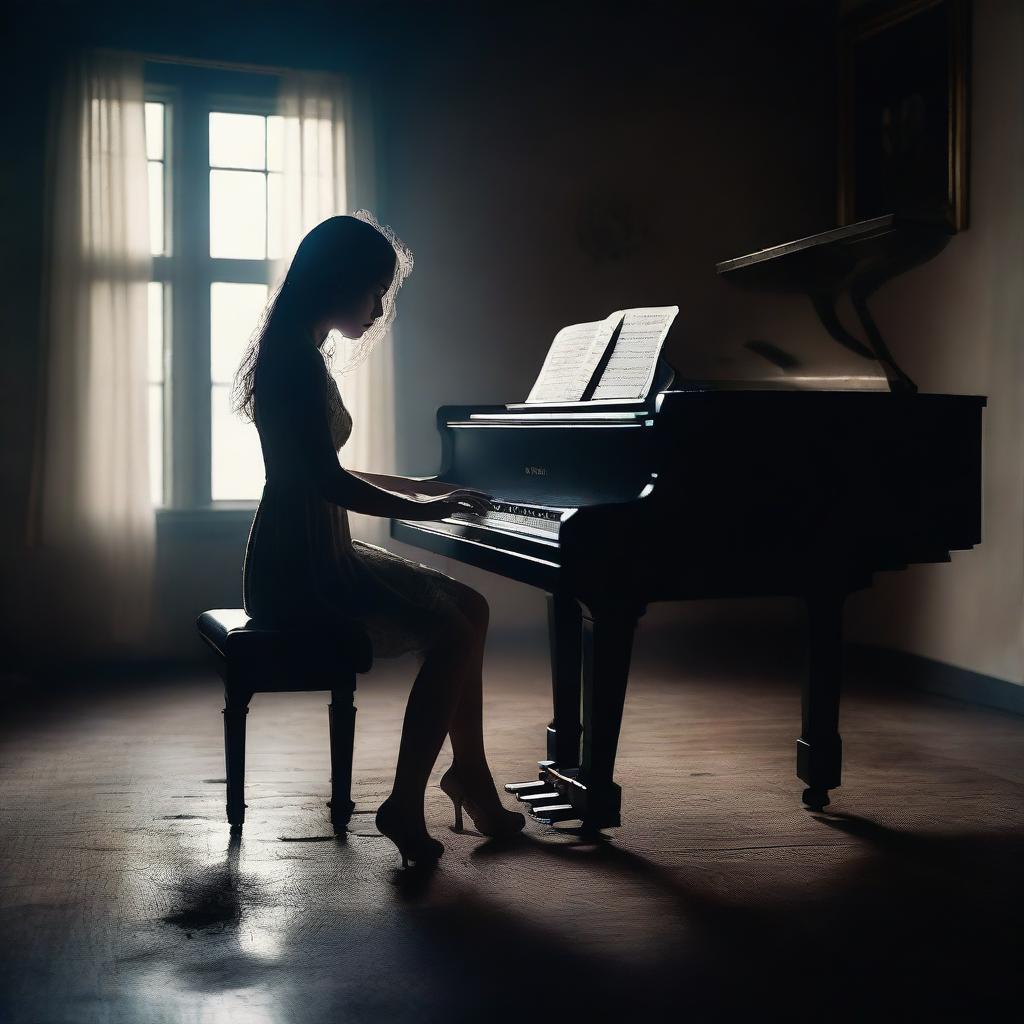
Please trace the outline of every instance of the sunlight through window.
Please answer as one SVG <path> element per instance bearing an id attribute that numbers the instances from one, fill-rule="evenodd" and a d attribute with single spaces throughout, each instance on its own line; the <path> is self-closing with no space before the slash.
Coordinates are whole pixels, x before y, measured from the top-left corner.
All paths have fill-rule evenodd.
<path id="1" fill-rule="evenodd" d="M 165 232 L 165 111 L 163 102 L 146 102 L 145 107 L 145 125 L 149 195 L 150 250 L 153 255 L 162 255 L 166 252 Z"/>
<path id="2" fill-rule="evenodd" d="M 252 425 L 231 413 L 230 405 L 231 382 L 250 336 L 256 326 L 268 296 L 268 285 L 216 281 L 210 287 L 210 357 L 212 457 L 211 496 L 213 500 L 241 500 L 259 497 L 264 481 L 263 461 L 256 432 Z"/>
<path id="3" fill-rule="evenodd" d="M 209 114 L 210 212 L 210 255 L 214 258 L 257 260 L 282 258 L 283 253 L 283 201 L 281 179 L 283 160 L 283 118 L 276 115 L 268 116 L 219 112 Z"/>
<path id="4" fill-rule="evenodd" d="M 166 397 L 165 362 L 166 345 L 165 328 L 168 285 L 159 280 L 153 280 L 148 283 L 147 358 L 147 393 L 149 428 L 150 493 L 154 507 L 165 504 L 165 441 Z M 167 122 L 165 104 L 160 102 L 145 102 L 144 115 L 149 194 L 150 249 L 152 255 L 162 258 L 168 251 L 165 227 L 166 195 Z"/>
<path id="5" fill-rule="evenodd" d="M 163 454 L 164 432 L 164 396 L 165 392 L 164 353 L 164 286 L 161 282 L 151 281 L 148 286 L 148 347 L 147 374 L 148 386 L 150 487 L 152 501 L 155 507 L 164 504 L 164 461 Z"/>
<path id="6" fill-rule="evenodd" d="M 209 157 L 211 167 L 236 168 L 262 170 L 266 168 L 266 117 L 258 115 L 212 112 L 209 119 L 210 152 Z"/>
<path id="7" fill-rule="evenodd" d="M 262 260 L 266 258 L 266 174 L 259 172 L 212 169 L 210 173 L 210 255 L 215 258 Z"/>

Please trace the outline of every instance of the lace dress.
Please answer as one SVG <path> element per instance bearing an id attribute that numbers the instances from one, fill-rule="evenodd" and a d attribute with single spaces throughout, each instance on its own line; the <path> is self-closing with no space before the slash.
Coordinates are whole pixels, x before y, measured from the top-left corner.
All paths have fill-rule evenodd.
<path id="1" fill-rule="evenodd" d="M 375 658 L 427 651 L 459 612 L 459 592 L 463 585 L 435 569 L 410 561 L 383 548 L 351 538 L 346 509 L 323 498 L 316 482 L 317 459 L 335 458 L 352 431 L 352 420 L 320 355 L 312 346 L 296 345 L 292 351 L 265 360 L 256 383 L 256 418 L 266 470 L 266 485 L 248 537 L 243 574 L 243 601 L 246 612 L 255 620 L 283 627 L 332 622 L 341 618 L 360 621 L 371 637 Z"/>

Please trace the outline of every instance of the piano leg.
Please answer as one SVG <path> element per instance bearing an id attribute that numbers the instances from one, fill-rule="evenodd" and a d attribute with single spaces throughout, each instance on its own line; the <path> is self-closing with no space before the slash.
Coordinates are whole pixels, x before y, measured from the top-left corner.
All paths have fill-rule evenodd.
<path id="1" fill-rule="evenodd" d="M 637 607 L 597 607 L 583 612 L 583 738 L 582 763 L 579 778 L 585 789 L 584 795 L 570 790 L 573 803 L 580 797 L 584 805 L 581 816 L 585 830 L 597 830 L 620 825 L 621 789 L 612 779 L 627 683 L 635 625 L 644 609 Z"/>
<path id="2" fill-rule="evenodd" d="M 802 691 L 802 733 L 797 742 L 797 776 L 808 785 L 802 796 L 803 803 L 811 809 L 820 811 L 830 803 L 828 790 L 841 784 L 842 745 L 838 727 L 842 664 L 842 620 L 845 592 L 838 590 L 817 592 L 807 597 L 808 631 L 808 665 Z"/>
<path id="3" fill-rule="evenodd" d="M 571 769 L 578 768 L 581 730 L 580 715 L 581 681 L 581 609 L 576 599 L 565 594 L 555 593 L 547 596 L 553 703 L 553 718 L 547 730 L 547 759 L 562 768 Z"/>

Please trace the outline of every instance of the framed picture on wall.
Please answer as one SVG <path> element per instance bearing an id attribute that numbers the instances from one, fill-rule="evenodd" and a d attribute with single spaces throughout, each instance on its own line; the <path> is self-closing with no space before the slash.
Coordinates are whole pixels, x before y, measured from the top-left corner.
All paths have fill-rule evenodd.
<path id="1" fill-rule="evenodd" d="M 841 225 L 888 213 L 945 224 L 955 232 L 968 226 L 969 116 L 968 96 L 970 0 L 906 0 L 877 5 L 844 21 L 840 31 L 840 74 L 838 215 Z"/>

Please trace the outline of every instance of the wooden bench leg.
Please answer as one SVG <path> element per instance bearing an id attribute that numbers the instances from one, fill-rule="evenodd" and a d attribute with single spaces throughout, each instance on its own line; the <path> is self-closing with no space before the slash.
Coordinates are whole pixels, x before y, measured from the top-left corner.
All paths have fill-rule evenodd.
<path id="1" fill-rule="evenodd" d="M 232 828 L 242 828 L 245 816 L 244 789 L 245 761 L 246 718 L 248 712 L 248 703 L 251 695 L 241 695 L 226 690 L 224 714 L 224 724 L 226 785 L 227 798 L 226 815 Z"/>
<path id="2" fill-rule="evenodd" d="M 332 825 L 336 831 L 344 831 L 351 817 L 354 806 L 351 795 L 352 766 L 356 710 L 353 700 L 356 680 L 354 672 L 343 686 L 332 689 L 332 699 L 329 708 L 332 794 L 330 804 Z"/>

